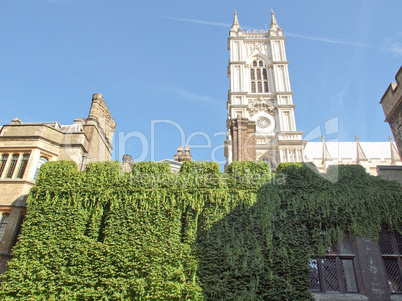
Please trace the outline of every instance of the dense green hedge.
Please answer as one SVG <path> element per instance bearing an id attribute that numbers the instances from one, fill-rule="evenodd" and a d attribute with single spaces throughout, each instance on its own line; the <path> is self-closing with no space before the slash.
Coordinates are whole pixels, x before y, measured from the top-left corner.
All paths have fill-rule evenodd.
<path id="1" fill-rule="evenodd" d="M 271 176 L 267 163 L 257 162 L 233 162 L 226 173 L 220 173 L 218 164 L 211 162 L 186 162 L 179 173 L 171 173 L 168 164 L 145 162 L 135 164 L 132 173 L 123 173 L 119 162 L 91 163 L 84 172 L 79 172 L 75 163 L 58 161 L 44 164 L 28 200 L 28 212 L 8 270 L 2 277 L 3 282 L 0 289 L 0 300 L 311 300 L 308 284 L 308 259 L 315 254 L 321 254 L 344 230 L 375 239 L 383 222 L 393 229 L 402 229 L 402 191 L 400 185 L 367 175 L 361 166 L 340 166 L 328 172 L 327 179 L 317 174 L 313 167 L 301 164 L 279 165 L 277 177 Z"/>

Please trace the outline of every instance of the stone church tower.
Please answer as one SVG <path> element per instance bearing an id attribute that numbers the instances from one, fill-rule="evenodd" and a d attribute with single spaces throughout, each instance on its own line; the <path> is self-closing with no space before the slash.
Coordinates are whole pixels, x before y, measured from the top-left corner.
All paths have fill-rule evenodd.
<path id="1" fill-rule="evenodd" d="M 285 37 L 282 30 L 278 25 L 273 12 L 269 31 L 244 31 L 240 26 L 235 12 L 233 23 L 229 33 L 228 44 L 230 55 L 228 70 L 228 76 L 230 80 L 230 89 L 228 93 L 227 107 L 228 111 L 227 124 L 227 138 L 225 142 L 225 153 L 227 165 L 234 161 L 241 161 L 262 160 L 268 162 L 273 169 L 281 162 L 302 162 L 304 157 L 303 150 L 307 141 L 302 139 L 303 132 L 296 130 L 294 110 L 295 106 L 292 100 L 293 93 L 290 87 L 289 75 L 285 49 Z"/>

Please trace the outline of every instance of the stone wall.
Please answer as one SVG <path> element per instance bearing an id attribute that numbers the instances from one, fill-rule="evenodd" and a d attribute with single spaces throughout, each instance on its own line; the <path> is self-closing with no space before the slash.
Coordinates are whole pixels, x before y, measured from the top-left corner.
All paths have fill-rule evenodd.
<path id="1" fill-rule="evenodd" d="M 402 166 L 381 165 L 380 165 L 378 167 L 377 165 L 377 170 L 378 176 L 386 180 L 390 180 L 395 181 L 402 185 Z"/>
<path id="2" fill-rule="evenodd" d="M 92 96 L 92 103 L 89 114 L 84 125 L 84 131 L 89 141 L 88 152 L 88 161 L 110 161 L 112 154 L 112 146 L 111 144 L 116 124 L 104 100 L 102 94 L 97 93 Z"/>
<path id="3" fill-rule="evenodd" d="M 35 182 L 35 174 L 38 169 L 40 158 L 44 157 L 49 161 L 67 160 L 75 162 L 79 169 L 83 169 L 88 161 L 110 161 L 112 148 L 111 143 L 116 125 L 101 94 L 94 94 L 92 98 L 92 104 L 87 120 L 75 119 L 74 124 L 62 126 L 57 122 L 31 123 L 24 123 L 16 117 L 10 124 L 0 127 L 0 159 L 3 153 L 9 155 L 5 170 L 10 166 L 10 159 L 13 154 L 19 155 L 14 173 L 10 179 L 6 178 L 5 172 L 0 177 L 0 220 L 3 213 L 9 214 L 4 234 L 0 243 L 0 274 L 6 270 L 8 261 L 11 257 L 11 249 L 17 237 L 19 228 L 22 222 L 22 217 L 25 213 L 26 199 Z M 17 178 L 17 171 L 21 165 L 21 159 L 25 155 L 30 155 L 22 178 Z"/>
<path id="4" fill-rule="evenodd" d="M 254 121 L 251 121 L 245 118 L 237 118 L 231 120 L 230 129 L 231 134 L 233 143 L 232 150 L 232 155 L 233 161 L 256 161 L 256 144 L 255 137 L 256 125 Z"/>
<path id="5" fill-rule="evenodd" d="M 402 160 L 402 103 L 400 103 L 393 113 L 388 122 L 389 122 L 391 129 L 399 151 L 399 155 Z"/>
<path id="6" fill-rule="evenodd" d="M 397 83 L 391 83 L 387 90 L 384 94 L 380 102 L 384 111 L 385 117 L 386 117 L 385 121 L 389 123 L 396 143 L 398 148 L 400 158 L 402 159 L 402 87 L 401 89 L 402 81 L 402 66 L 397 73 L 395 78 Z"/>

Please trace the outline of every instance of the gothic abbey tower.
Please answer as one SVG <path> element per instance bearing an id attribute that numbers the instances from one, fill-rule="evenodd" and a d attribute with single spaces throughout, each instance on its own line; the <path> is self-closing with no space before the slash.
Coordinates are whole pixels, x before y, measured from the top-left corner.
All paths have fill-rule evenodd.
<path id="1" fill-rule="evenodd" d="M 233 23 L 229 33 L 228 44 L 230 55 L 228 70 L 228 76 L 230 80 L 230 89 L 228 93 L 227 107 L 228 111 L 227 124 L 227 139 L 225 143 L 225 153 L 227 165 L 234 161 L 241 161 L 262 160 L 268 162 L 273 169 L 281 162 L 302 162 L 304 157 L 303 150 L 307 141 L 302 139 L 303 132 L 296 130 L 294 110 L 295 106 L 292 100 L 293 93 L 290 87 L 288 64 L 285 49 L 285 37 L 272 12 L 270 29 L 266 31 L 244 31 L 240 26 L 235 12 Z"/>

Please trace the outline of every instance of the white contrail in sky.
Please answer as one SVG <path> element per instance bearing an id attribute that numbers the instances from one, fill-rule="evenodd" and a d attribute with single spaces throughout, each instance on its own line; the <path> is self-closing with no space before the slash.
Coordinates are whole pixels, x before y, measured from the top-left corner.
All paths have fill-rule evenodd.
<path id="1" fill-rule="evenodd" d="M 219 26 L 227 27 L 231 27 L 231 24 L 222 23 L 216 22 L 212 22 L 200 20 L 192 19 L 179 18 L 169 17 L 161 17 L 164 18 L 172 20 L 187 22 L 194 23 L 202 24 L 206 25 Z"/>
<path id="2" fill-rule="evenodd" d="M 402 56 L 402 32 L 397 33 L 399 34 L 394 35 L 391 37 L 385 38 L 385 39 L 381 47 L 381 50 L 385 52 L 392 53 L 395 57 L 400 56 Z"/>
<path id="3" fill-rule="evenodd" d="M 43 0 L 47 2 L 48 2 L 61 4 L 68 3 L 68 0 Z"/>
<path id="4" fill-rule="evenodd" d="M 357 47 L 370 48 L 374 48 L 372 47 L 364 44 L 351 42 L 341 40 L 337 40 L 326 38 L 309 36 L 286 32 L 286 36 L 297 38 L 312 40 L 326 42 L 341 45 L 353 46 Z"/>
<path id="5" fill-rule="evenodd" d="M 287 32 L 286 35 L 290 37 L 312 40 L 330 43 L 341 45 L 353 46 L 358 47 L 368 48 L 372 48 L 372 47 L 364 44 L 345 41 L 326 38 L 309 36 L 292 33 Z M 216 26 L 231 27 L 231 24 L 222 23 L 216 22 L 211 22 L 202 20 L 192 19 L 179 18 L 169 17 L 160 17 L 163 18 L 178 21 L 194 23 L 202 24 L 207 25 Z M 245 26 L 241 26 L 246 29 L 252 28 L 253 27 Z"/>

